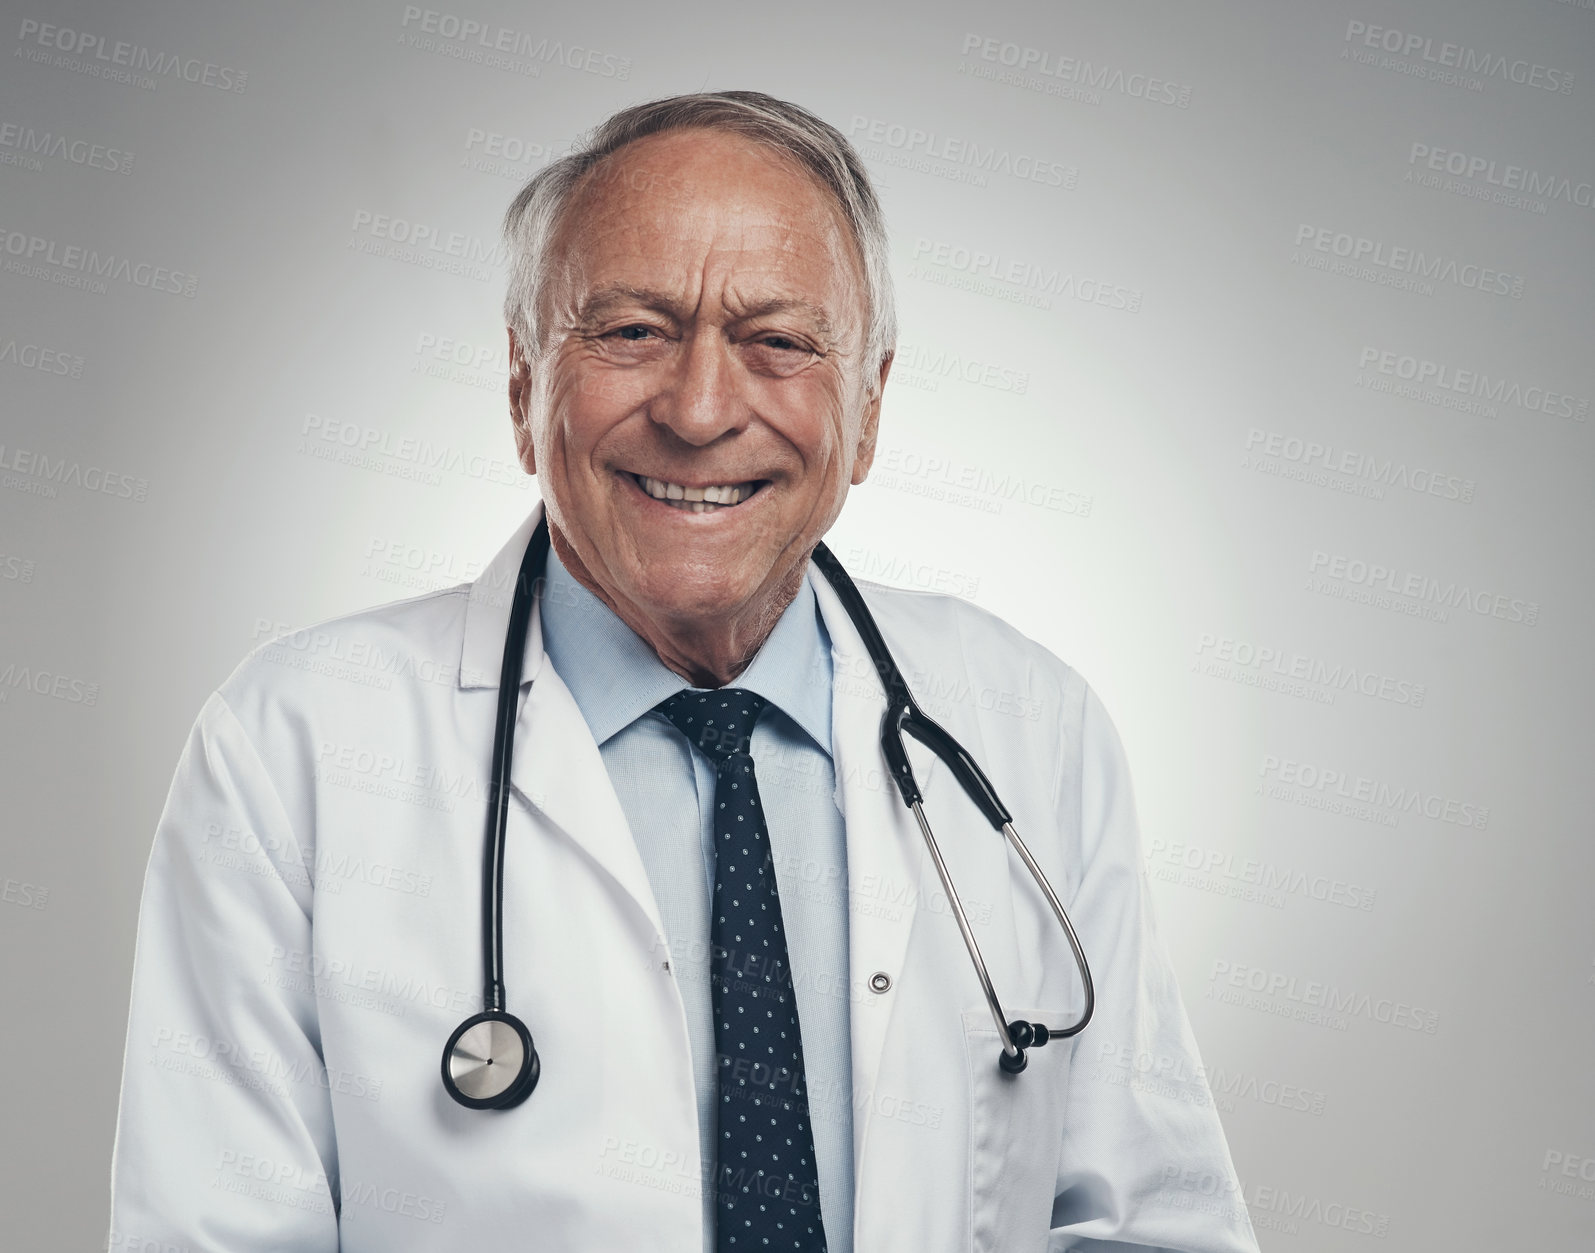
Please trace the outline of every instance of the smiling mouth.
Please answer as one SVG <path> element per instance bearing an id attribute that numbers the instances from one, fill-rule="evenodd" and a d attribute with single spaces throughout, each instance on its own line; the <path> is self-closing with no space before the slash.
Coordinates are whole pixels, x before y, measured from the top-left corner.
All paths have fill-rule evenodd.
<path id="1" fill-rule="evenodd" d="M 646 494 L 662 503 L 682 511 L 698 513 L 714 512 L 737 506 L 767 485 L 768 480 L 755 480 L 733 484 L 690 487 L 638 474 L 630 474 L 631 478 Z"/>

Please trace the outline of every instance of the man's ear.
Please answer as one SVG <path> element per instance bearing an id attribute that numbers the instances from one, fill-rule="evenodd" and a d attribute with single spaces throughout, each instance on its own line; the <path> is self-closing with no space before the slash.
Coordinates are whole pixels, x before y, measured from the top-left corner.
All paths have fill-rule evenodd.
<path id="1" fill-rule="evenodd" d="M 520 348 L 514 329 L 507 327 L 510 365 L 508 388 L 509 406 L 518 458 L 526 472 L 531 475 L 536 475 L 535 451 L 532 439 L 530 412 L 532 386 L 530 367 Z"/>
<path id="2" fill-rule="evenodd" d="M 893 360 L 893 354 L 888 354 L 881 362 L 879 369 L 879 379 L 873 395 L 866 403 L 851 479 L 852 485 L 858 485 L 864 482 L 873 463 L 875 453 L 880 411 L 886 383 Z"/>

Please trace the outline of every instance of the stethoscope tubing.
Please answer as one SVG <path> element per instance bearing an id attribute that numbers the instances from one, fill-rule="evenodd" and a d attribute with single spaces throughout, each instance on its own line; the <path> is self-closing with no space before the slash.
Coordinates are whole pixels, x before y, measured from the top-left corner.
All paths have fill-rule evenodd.
<path id="1" fill-rule="evenodd" d="M 1033 855 L 1016 832 L 1011 815 L 979 765 L 949 733 L 920 709 L 851 576 L 822 542 L 813 551 L 813 559 L 837 595 L 877 671 L 887 699 L 880 740 L 895 785 L 914 816 L 953 913 L 1002 1045 L 1001 1068 L 1011 1075 L 1025 1069 L 1027 1048 L 1078 1034 L 1092 1018 L 1095 1002 L 1093 980 L 1081 944 L 1062 904 Z M 1007 1020 L 966 913 L 923 808 L 923 798 L 902 740 L 905 731 L 920 741 L 945 764 L 973 803 L 1014 848 L 1049 904 L 1070 945 L 1084 990 L 1084 1008 L 1076 1022 L 1064 1028 Z M 535 1084 L 541 1067 L 528 1030 L 505 1009 L 503 903 L 508 804 L 519 693 L 529 621 L 535 602 L 535 584 L 545 569 L 550 540 L 546 514 L 536 526 L 516 574 L 502 663 L 493 737 L 487 832 L 482 885 L 483 1011 L 460 1024 L 445 1047 L 442 1072 L 445 1086 L 455 1100 L 471 1108 L 509 1108 L 525 1099 Z M 468 1052 L 470 1039 L 494 1028 L 523 1046 L 514 1081 L 476 1098 L 462 1090 L 459 1074 L 482 1059 Z"/>
<path id="2" fill-rule="evenodd" d="M 1082 946 L 1064 908 L 1040 866 L 1015 829 L 1011 815 L 982 769 L 960 743 L 919 707 L 852 578 L 823 542 L 814 549 L 813 560 L 833 587 L 865 645 L 885 690 L 888 706 L 882 721 L 881 746 L 905 803 L 913 812 L 951 907 L 1002 1044 L 1004 1069 L 1013 1074 L 1025 1067 L 1025 1048 L 1076 1035 L 1089 1023 L 1095 1008 L 1094 984 Z M 923 743 L 949 768 L 968 797 L 1019 854 L 1031 876 L 1045 896 L 1070 945 L 1083 988 L 1084 1006 L 1076 1021 L 1058 1029 L 1038 1023 L 1008 1022 L 923 808 L 923 798 L 913 773 L 902 737 L 905 731 Z"/>
<path id="3" fill-rule="evenodd" d="M 1076 1022 L 1065 1028 L 1048 1028 L 1052 1037 L 1067 1038 L 1078 1034 L 1091 1021 L 1095 1006 L 1094 985 L 1089 966 L 1075 930 L 1064 907 L 1038 863 L 1011 823 L 1005 823 L 1003 832 L 1020 856 L 1035 882 L 1045 896 L 1071 947 L 1082 982 L 1084 994 L 1084 1008 Z"/>
<path id="4" fill-rule="evenodd" d="M 518 696 L 524 660 L 525 642 L 535 597 L 533 583 L 545 569 L 550 540 L 546 517 L 536 528 L 517 573 L 501 668 L 492 753 L 489 817 L 483 884 L 483 908 L 484 1010 L 503 1011 L 505 1004 L 503 938 L 504 863 L 515 722 L 518 715 Z"/>

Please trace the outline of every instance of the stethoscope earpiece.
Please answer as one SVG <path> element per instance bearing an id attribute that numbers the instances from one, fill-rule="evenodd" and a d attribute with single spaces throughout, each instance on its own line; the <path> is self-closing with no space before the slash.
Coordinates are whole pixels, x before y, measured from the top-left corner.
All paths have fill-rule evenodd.
<path id="1" fill-rule="evenodd" d="M 1017 1075 L 1028 1066 L 1028 1048 L 1044 1046 L 1055 1034 L 1044 1024 L 1017 1020 L 1008 1024 L 1009 1035 L 1015 1052 L 1000 1051 L 998 1065 L 1006 1074 Z"/>
<path id="2" fill-rule="evenodd" d="M 452 1034 L 445 1047 L 442 1060 L 442 1078 L 449 1095 L 460 1104 L 471 1109 L 509 1109 L 523 1102 L 535 1087 L 540 1073 L 540 1062 L 528 1029 L 518 1018 L 501 1010 L 489 1010 L 466 1019 Z"/>

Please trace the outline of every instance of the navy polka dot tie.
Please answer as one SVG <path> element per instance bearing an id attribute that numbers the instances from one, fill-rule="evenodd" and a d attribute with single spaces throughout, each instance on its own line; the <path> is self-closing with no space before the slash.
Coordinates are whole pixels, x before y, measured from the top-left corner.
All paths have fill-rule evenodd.
<path id="1" fill-rule="evenodd" d="M 712 973 L 711 994 L 718 1060 L 717 1253 L 787 1250 L 822 1253 L 825 1245 L 796 1001 L 768 835 L 749 749 L 753 727 L 767 702 L 753 692 L 734 688 L 711 691 L 684 691 L 656 706 L 717 768 L 713 831 L 716 859 L 711 918 Z"/>

